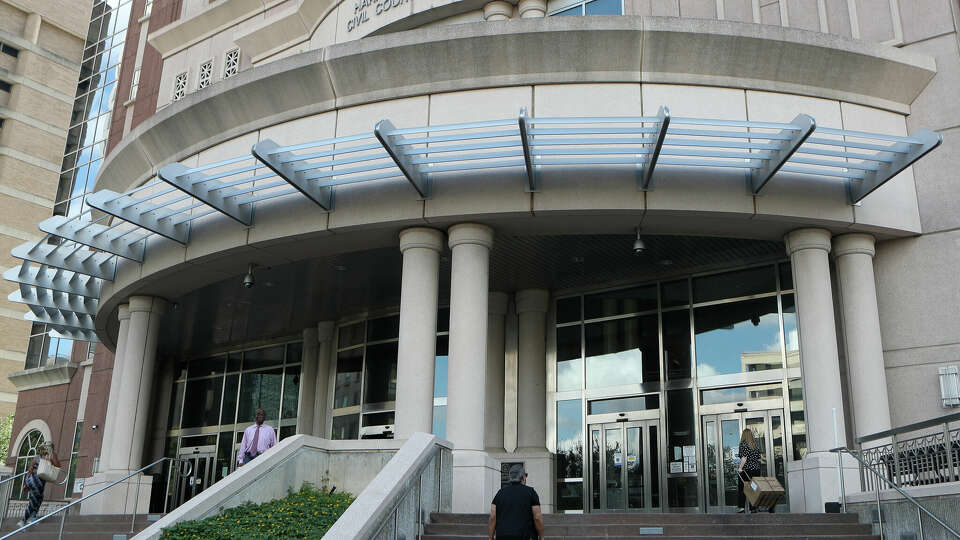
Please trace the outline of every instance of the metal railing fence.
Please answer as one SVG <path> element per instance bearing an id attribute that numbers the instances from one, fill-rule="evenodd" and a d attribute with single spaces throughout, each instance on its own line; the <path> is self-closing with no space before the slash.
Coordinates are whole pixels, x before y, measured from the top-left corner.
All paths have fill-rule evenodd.
<path id="1" fill-rule="evenodd" d="M 858 438 L 858 456 L 868 465 L 882 471 L 897 487 L 930 485 L 960 480 L 960 412 L 942 417 L 912 424 Z M 869 473 L 865 465 L 860 465 L 861 488 L 866 492 L 878 489 L 888 489 L 882 484 L 878 485 L 876 476 Z M 941 428 L 936 431 L 910 436 L 914 432 L 936 427 Z M 874 441 L 885 442 L 874 446 L 863 446 Z"/>

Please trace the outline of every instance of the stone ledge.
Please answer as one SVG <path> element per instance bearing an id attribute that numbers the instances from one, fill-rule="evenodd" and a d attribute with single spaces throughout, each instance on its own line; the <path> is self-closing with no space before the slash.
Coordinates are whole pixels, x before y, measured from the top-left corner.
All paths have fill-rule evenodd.
<path id="1" fill-rule="evenodd" d="M 69 363 L 55 366 L 34 368 L 10 373 L 8 378 L 20 392 L 24 391 L 69 383 L 73 375 L 80 366 L 70 361 Z"/>

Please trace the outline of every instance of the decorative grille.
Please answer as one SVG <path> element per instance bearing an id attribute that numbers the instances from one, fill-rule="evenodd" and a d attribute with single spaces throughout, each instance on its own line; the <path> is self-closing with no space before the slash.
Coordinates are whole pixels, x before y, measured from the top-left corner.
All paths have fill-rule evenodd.
<path id="1" fill-rule="evenodd" d="M 186 72 L 176 75 L 174 84 L 173 101 L 178 101 L 184 97 L 185 95 L 187 83 L 187 73 Z"/>
<path id="2" fill-rule="evenodd" d="M 239 49 L 234 49 L 229 51 L 225 55 L 224 74 L 224 78 L 227 78 L 237 74 L 239 69 L 240 54 Z"/>
<path id="3" fill-rule="evenodd" d="M 212 77 L 213 62 L 212 60 L 204 63 L 200 65 L 199 74 L 198 88 L 201 89 L 206 87 L 210 85 Z"/>

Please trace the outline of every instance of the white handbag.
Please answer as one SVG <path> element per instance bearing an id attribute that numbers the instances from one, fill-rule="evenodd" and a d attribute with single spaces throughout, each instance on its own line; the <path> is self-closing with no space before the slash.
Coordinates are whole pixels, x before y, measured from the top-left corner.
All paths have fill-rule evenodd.
<path id="1" fill-rule="evenodd" d="M 48 481 L 56 481 L 60 473 L 60 468 L 54 467 L 51 461 L 47 459 L 41 458 L 37 468 L 37 475 L 41 480 Z"/>

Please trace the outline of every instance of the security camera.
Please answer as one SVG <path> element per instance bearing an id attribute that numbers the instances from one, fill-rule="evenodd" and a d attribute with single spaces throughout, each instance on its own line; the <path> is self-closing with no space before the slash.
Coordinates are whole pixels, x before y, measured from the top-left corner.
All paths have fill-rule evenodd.
<path id="1" fill-rule="evenodd" d="M 244 277 L 242 283 L 243 287 L 248 289 L 253 287 L 255 284 L 255 280 L 253 272 L 254 268 L 254 264 L 251 263 L 248 267 L 248 271 Z"/>
<path id="2" fill-rule="evenodd" d="M 636 238 L 633 244 L 632 250 L 635 255 L 638 255 L 646 251 L 647 248 L 644 241 L 640 236 L 640 229 L 639 225 L 636 229 Z"/>

